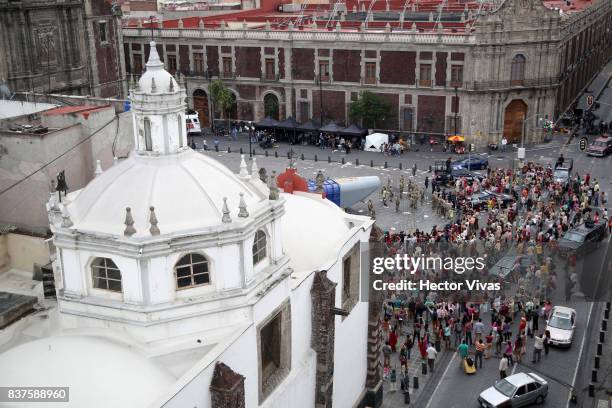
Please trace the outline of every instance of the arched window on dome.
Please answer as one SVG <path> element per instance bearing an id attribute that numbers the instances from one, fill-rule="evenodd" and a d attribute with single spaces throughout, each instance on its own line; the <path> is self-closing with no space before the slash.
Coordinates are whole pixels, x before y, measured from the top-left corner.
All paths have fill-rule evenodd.
<path id="1" fill-rule="evenodd" d="M 145 150 L 148 151 L 153 151 L 152 147 L 151 126 L 151 122 L 149 118 L 145 116 L 144 121 L 144 125 L 145 145 Z"/>
<path id="2" fill-rule="evenodd" d="M 194 253 L 190 253 L 180 258 L 174 267 L 175 271 L 177 286 L 178 289 L 183 289 L 208 284 L 210 283 L 209 263 L 206 257 L 200 254 Z"/>
<path id="3" fill-rule="evenodd" d="M 253 258 L 253 266 L 254 266 L 267 257 L 267 238 L 265 232 L 262 230 L 258 230 L 255 235 L 255 236 L 252 248 Z"/>
<path id="4" fill-rule="evenodd" d="M 91 265 L 93 285 L 94 288 L 99 289 L 107 290 L 115 292 L 122 292 L 122 287 L 121 272 L 115 263 L 110 258 L 95 258 Z"/>
<path id="5" fill-rule="evenodd" d="M 182 116 L 180 115 L 181 114 L 177 115 L 178 121 L 178 131 L 179 143 L 179 147 L 183 147 L 184 146 L 183 135 L 183 127 L 186 125 L 183 123 Z"/>

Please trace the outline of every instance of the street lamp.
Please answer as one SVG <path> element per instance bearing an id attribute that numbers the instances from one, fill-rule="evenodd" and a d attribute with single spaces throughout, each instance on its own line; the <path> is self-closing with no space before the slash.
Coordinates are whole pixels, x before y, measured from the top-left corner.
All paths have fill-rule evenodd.
<path id="1" fill-rule="evenodd" d="M 320 96 L 320 102 L 319 106 L 320 110 L 320 118 L 321 126 L 323 126 L 323 121 L 324 123 L 323 116 L 323 101 L 322 86 L 322 82 L 321 73 L 319 73 L 318 77 Z"/>
<path id="2" fill-rule="evenodd" d="M 254 131 L 254 127 L 252 126 L 252 122 L 249 122 L 248 126 L 249 132 L 248 131 L 249 137 L 249 158 L 252 158 L 252 140 Z"/>
<path id="3" fill-rule="evenodd" d="M 211 129 L 213 136 L 215 135 L 214 122 L 214 113 L 213 102 L 213 98 L 211 90 L 212 84 L 212 78 L 211 74 L 210 69 L 207 69 L 206 74 L 207 79 L 209 84 L 208 88 L 209 106 L 209 110 Z"/>
<path id="4" fill-rule="evenodd" d="M 454 135 L 457 135 L 457 120 L 459 104 L 458 101 L 458 87 L 456 86 L 454 87 L 455 95 L 455 99 L 454 103 L 456 103 L 456 106 L 454 106 L 455 113 L 454 124 Z"/>

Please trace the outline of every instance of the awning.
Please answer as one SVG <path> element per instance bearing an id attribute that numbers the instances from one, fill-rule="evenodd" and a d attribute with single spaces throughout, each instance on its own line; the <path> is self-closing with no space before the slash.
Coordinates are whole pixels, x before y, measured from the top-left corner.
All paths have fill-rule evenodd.
<path id="1" fill-rule="evenodd" d="M 319 130 L 320 126 L 320 125 L 317 121 L 313 120 L 310 120 L 305 123 L 299 126 L 301 127 L 298 127 L 302 130 L 307 131 L 315 131 Z"/>
<path id="2" fill-rule="evenodd" d="M 279 124 L 279 122 L 269 117 L 265 117 L 262 121 L 255 123 L 256 128 L 257 127 L 264 128 L 277 128 Z"/>
<path id="3" fill-rule="evenodd" d="M 451 142 L 463 142 L 465 139 L 465 137 L 460 135 L 451 135 L 453 136 L 449 136 L 447 140 Z"/>
<path id="4" fill-rule="evenodd" d="M 337 125 L 336 123 L 332 122 L 324 126 L 320 129 L 322 132 L 331 133 L 339 133 L 341 132 L 343 128 Z"/>
<path id="5" fill-rule="evenodd" d="M 293 117 L 288 117 L 288 118 L 281 122 L 277 124 L 277 128 L 292 129 L 299 129 L 301 125 L 295 120 L 294 121 Z"/>
<path id="6" fill-rule="evenodd" d="M 364 136 L 367 134 L 367 130 L 362 128 L 355 124 L 351 124 L 350 126 L 340 131 L 341 136 L 342 135 L 355 136 Z"/>

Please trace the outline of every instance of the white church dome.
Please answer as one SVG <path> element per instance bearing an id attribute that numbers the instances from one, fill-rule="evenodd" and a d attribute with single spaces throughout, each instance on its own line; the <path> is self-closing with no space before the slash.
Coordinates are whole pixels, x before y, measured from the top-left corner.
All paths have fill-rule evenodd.
<path id="1" fill-rule="evenodd" d="M 249 184 L 241 179 L 218 161 L 187 148 L 173 155 L 141 155 L 133 152 L 129 158 L 110 168 L 94 179 L 76 195 L 67 207 L 74 226 L 77 230 L 123 235 L 125 227 L 126 207 L 130 207 L 136 231 L 134 237 L 151 236 L 149 229 L 150 207 L 154 207 L 161 234 L 168 234 L 221 225 L 223 205 L 223 198 L 226 197 L 232 220 L 238 220 L 240 193 L 243 195 L 248 211 L 255 209 L 258 203 L 266 201 L 266 197 Z"/>
<path id="2" fill-rule="evenodd" d="M 0 355 L 0 386 L 16 386 L 25 387 L 48 386 L 69 387 L 69 404 L 59 404 L 63 407 L 93 408 L 120 407 L 140 408 L 149 407 L 176 379 L 167 371 L 123 344 L 114 343 L 109 340 L 98 337 L 72 335 L 68 336 L 47 337 L 20 345 Z M 2 407 L 22 407 L 23 403 L 3 403 Z M 36 406 L 58 407 L 58 403 L 37 403 Z"/>
<path id="3" fill-rule="evenodd" d="M 349 228 L 344 220 L 343 211 L 328 200 L 312 195 L 306 197 L 295 194 L 281 194 L 285 201 L 285 213 L 281 221 L 283 238 L 283 250 L 291 259 L 290 264 L 295 272 L 312 271 L 327 267 L 337 259 L 339 251 L 346 239 Z"/>
<path id="4" fill-rule="evenodd" d="M 168 91 L 171 81 L 174 90 L 179 90 L 179 85 L 170 73 L 164 69 L 164 63 L 161 61 L 154 42 L 152 40 L 150 47 L 150 53 L 149 58 L 146 64 L 146 70 L 138 81 L 139 87 L 139 92 L 149 94 L 169 92 Z M 153 89 L 153 84 L 155 84 L 155 89 Z"/>

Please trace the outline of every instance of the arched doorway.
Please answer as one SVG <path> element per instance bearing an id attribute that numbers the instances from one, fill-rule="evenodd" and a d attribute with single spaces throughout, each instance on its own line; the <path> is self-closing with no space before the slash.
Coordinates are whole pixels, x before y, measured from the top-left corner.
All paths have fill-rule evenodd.
<path id="1" fill-rule="evenodd" d="M 505 110 L 504 121 L 504 129 L 503 134 L 507 140 L 508 143 L 519 143 L 521 139 L 522 133 L 523 121 L 526 117 L 527 111 L 527 106 L 525 102 L 521 100 L 512 100 Z"/>
<path id="2" fill-rule="evenodd" d="M 210 127 L 209 112 L 209 106 L 208 97 L 205 91 L 198 89 L 193 92 L 193 101 L 194 111 L 198 112 L 200 124 L 202 128 L 206 127 Z"/>
<path id="3" fill-rule="evenodd" d="M 276 120 L 279 120 L 279 101 L 277 97 L 273 93 L 269 93 L 264 96 L 264 116 L 269 117 Z"/>

